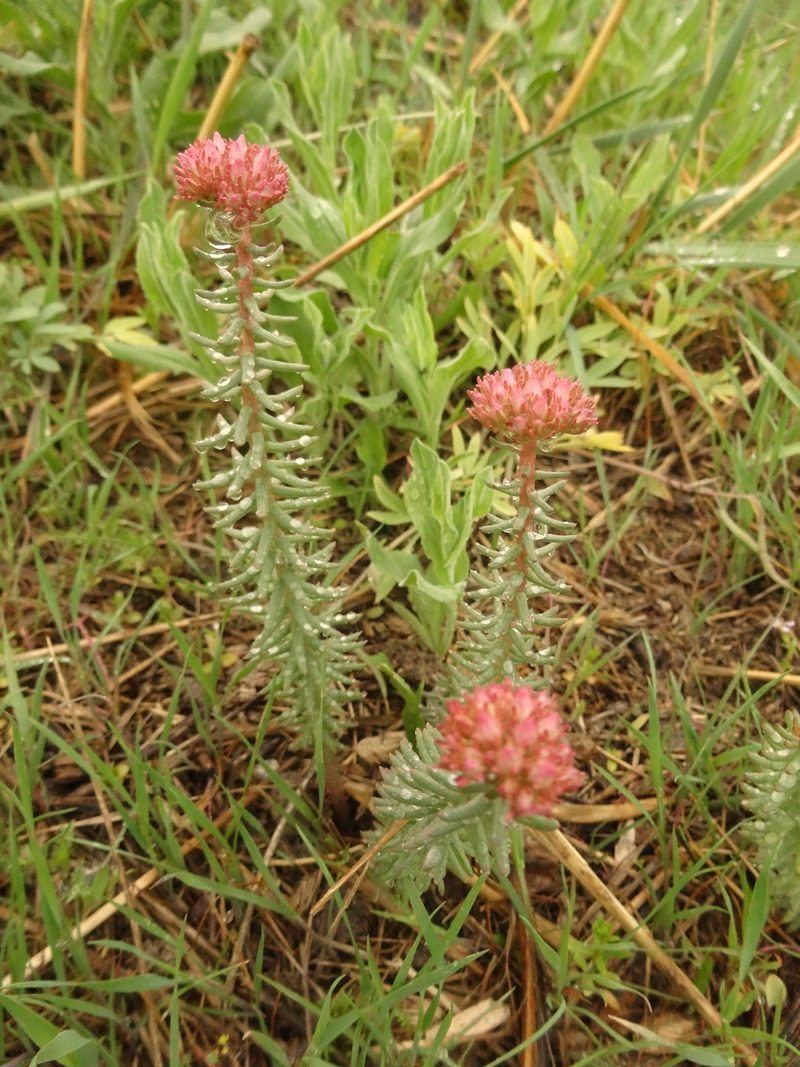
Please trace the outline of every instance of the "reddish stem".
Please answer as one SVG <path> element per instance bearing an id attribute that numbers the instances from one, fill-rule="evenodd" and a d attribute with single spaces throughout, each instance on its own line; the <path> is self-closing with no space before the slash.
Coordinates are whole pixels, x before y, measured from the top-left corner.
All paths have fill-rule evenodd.
<path id="1" fill-rule="evenodd" d="M 526 438 L 521 441 L 518 466 L 518 474 L 521 482 L 520 493 L 520 508 L 527 511 L 524 523 L 524 528 L 519 535 L 520 552 L 515 561 L 515 567 L 524 574 L 527 572 L 526 554 L 522 538 L 523 531 L 531 531 L 534 525 L 535 505 L 534 499 L 535 487 L 537 450 L 538 442 L 536 438 Z"/>
<path id="2" fill-rule="evenodd" d="M 255 340 L 252 324 L 251 302 L 254 296 L 254 259 L 251 246 L 252 238 L 250 222 L 244 224 L 239 241 L 235 248 L 236 258 L 238 293 L 238 314 L 242 324 L 237 351 L 241 357 L 255 354 Z M 242 402 L 251 409 L 250 429 L 251 433 L 258 430 L 257 414 L 259 410 L 259 403 L 247 384 L 242 383 Z"/>
<path id="3" fill-rule="evenodd" d="M 538 442 L 534 437 L 522 441 L 520 448 L 518 472 L 521 481 L 520 496 L 520 507 L 528 510 L 525 522 L 526 529 L 532 528 L 535 508 L 534 500 L 537 450 Z"/>

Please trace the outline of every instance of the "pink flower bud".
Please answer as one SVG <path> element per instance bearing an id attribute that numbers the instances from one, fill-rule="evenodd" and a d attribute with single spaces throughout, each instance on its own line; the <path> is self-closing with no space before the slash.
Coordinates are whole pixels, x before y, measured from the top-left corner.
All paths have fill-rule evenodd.
<path id="1" fill-rule="evenodd" d="M 447 715 L 439 727 L 442 737 L 440 767 L 457 773 L 456 784 L 462 785 L 483 783 L 509 804 L 508 820 L 536 815 L 549 816 L 562 795 L 577 788 L 584 777 L 575 767 L 572 746 L 565 740 L 566 726 L 558 711 L 556 699 L 549 692 L 514 686 L 509 680 L 480 688 L 460 700 L 454 699 L 447 701 Z"/>
<path id="2" fill-rule="evenodd" d="M 178 190 L 175 198 L 208 202 L 218 211 L 231 215 L 234 226 L 241 228 L 257 219 L 286 196 L 289 186 L 288 169 L 275 148 L 247 143 L 243 135 L 235 140 L 228 140 L 215 133 L 212 138 L 199 140 L 178 155 L 174 169 Z"/>
<path id="3" fill-rule="evenodd" d="M 596 403 L 584 390 L 580 383 L 565 376 L 559 376 L 551 365 L 543 361 L 535 361 L 527 364 L 520 364 L 482 376 L 474 388 L 467 394 L 473 405 L 471 412 L 476 419 L 493 432 L 525 442 L 545 440 L 562 433 L 581 434 L 597 424 Z"/>

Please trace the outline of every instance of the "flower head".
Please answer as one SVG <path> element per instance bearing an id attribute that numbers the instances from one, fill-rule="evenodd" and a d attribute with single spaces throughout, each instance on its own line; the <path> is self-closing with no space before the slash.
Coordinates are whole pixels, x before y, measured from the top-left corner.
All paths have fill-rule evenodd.
<path id="1" fill-rule="evenodd" d="M 575 768 L 573 749 L 565 739 L 566 726 L 559 713 L 556 700 L 550 693 L 514 686 L 509 680 L 477 689 L 462 700 L 452 699 L 447 702 L 447 715 L 439 727 L 442 737 L 440 767 L 457 773 L 456 784 L 484 783 L 509 804 L 508 820 L 536 815 L 549 816 L 561 796 L 579 786 L 584 776 Z"/>
<path id="2" fill-rule="evenodd" d="M 483 425 L 497 433 L 526 442 L 545 440 L 562 433 L 583 433 L 597 423 L 596 403 L 584 390 L 580 383 L 567 377 L 558 375 L 551 365 L 543 361 L 534 361 L 527 364 L 520 364 L 480 377 L 474 389 L 467 394 L 472 403 L 471 413 Z"/>
<path id="3" fill-rule="evenodd" d="M 198 140 L 178 155 L 174 169 L 178 190 L 175 198 L 210 202 L 216 210 L 232 216 L 234 225 L 240 228 L 252 222 L 284 198 L 289 188 L 288 169 L 275 148 L 247 143 L 243 135 L 235 140 L 224 139 L 218 132 L 210 139 Z"/>

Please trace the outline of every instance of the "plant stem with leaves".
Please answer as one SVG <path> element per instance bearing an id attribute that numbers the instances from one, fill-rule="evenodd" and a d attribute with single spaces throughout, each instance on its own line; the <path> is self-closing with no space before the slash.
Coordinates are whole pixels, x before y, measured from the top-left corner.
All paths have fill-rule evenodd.
<path id="1" fill-rule="evenodd" d="M 506 678 L 532 687 L 548 684 L 541 672 L 552 664 L 553 647 L 538 645 L 536 638 L 561 622 L 551 599 L 568 591 L 568 585 L 551 577 L 543 562 L 574 535 L 574 525 L 557 517 L 550 499 L 566 484 L 560 473 L 549 473 L 552 484 L 542 488 L 536 486 L 538 453 L 550 451 L 552 439 L 560 433 L 581 433 L 596 423 L 595 405 L 578 383 L 557 374 L 551 366 L 541 361 L 517 366 L 482 377 L 470 394 L 473 416 L 518 449 L 516 479 L 494 486 L 508 497 L 513 515 L 507 518 L 492 513 L 482 531 L 495 538 L 495 545 L 477 549 L 487 562 L 486 572 L 473 568 L 460 641 L 451 655 L 449 685 L 455 692 Z"/>
<path id="2" fill-rule="evenodd" d="M 800 780 L 800 714 L 787 712 L 785 725 L 765 725 L 763 751 L 753 757 L 754 767 L 747 775 L 745 784 L 746 804 L 753 816 L 745 826 L 746 835 L 758 843 L 760 866 L 769 868 L 770 890 L 773 901 L 783 913 L 788 924 L 795 927 L 800 924 Z"/>
<path id="3" fill-rule="evenodd" d="M 535 600 L 565 591 L 566 586 L 551 579 L 542 562 L 572 536 L 572 524 L 556 518 L 550 499 L 564 483 L 563 479 L 541 490 L 536 487 L 536 456 L 560 433 L 582 433 L 596 423 L 595 404 L 578 383 L 558 375 L 547 363 L 537 362 L 484 376 L 469 394 L 476 419 L 514 443 L 519 451 L 516 480 L 502 487 L 515 507 L 511 519 L 491 515 L 484 532 L 497 535 L 496 547 L 482 548 L 490 574 L 472 570 L 473 588 L 459 644 L 449 660 L 448 688 L 459 695 L 444 702 L 440 693 L 432 707 L 446 705 L 437 727 L 431 724 L 401 746 L 381 786 L 374 808 L 382 821 L 407 820 L 382 857 L 389 878 L 441 882 L 449 868 L 463 875 L 471 860 L 508 874 L 510 849 L 509 824 L 518 819 L 545 830 L 556 825 L 549 817 L 559 796 L 581 783 L 554 697 L 548 692 L 533 692 L 549 682 L 537 671 L 552 661 L 551 648 L 536 648 L 537 630 L 559 624 L 552 606 L 537 611 Z"/>
<path id="4" fill-rule="evenodd" d="M 201 306 L 229 316 L 218 339 L 198 338 L 221 375 L 204 386 L 204 395 L 228 412 L 218 414 L 216 430 L 196 445 L 200 452 L 227 451 L 230 461 L 225 469 L 196 484 L 196 488 L 224 493 L 226 499 L 208 508 L 217 529 L 223 529 L 236 546 L 229 560 L 230 577 L 220 585 L 232 607 L 250 613 L 261 625 L 251 648 L 251 657 L 275 669 L 275 695 L 286 704 L 281 719 L 297 731 L 301 743 L 312 743 L 320 772 L 345 725 L 344 709 L 357 695 L 353 680 L 359 640 L 344 629 L 354 620 L 341 612 L 343 592 L 331 585 L 333 543 L 327 531 L 307 518 L 326 500 L 326 489 L 305 473 L 310 461 L 303 455 L 314 440 L 311 427 L 295 420 L 295 402 L 304 389 L 301 384 L 285 387 L 278 383 L 307 371 L 306 365 L 281 354 L 293 343 L 278 332 L 283 320 L 266 309 L 273 292 L 291 283 L 268 277 L 282 249 L 257 247 L 253 241 L 253 226 L 264 212 L 281 200 L 288 189 L 288 174 L 276 151 L 243 141 L 226 141 L 217 134 L 211 140 L 197 142 L 179 156 L 176 172 L 180 197 L 210 203 L 208 235 L 212 251 L 198 253 L 215 265 L 222 282 L 216 289 L 197 292 Z"/>

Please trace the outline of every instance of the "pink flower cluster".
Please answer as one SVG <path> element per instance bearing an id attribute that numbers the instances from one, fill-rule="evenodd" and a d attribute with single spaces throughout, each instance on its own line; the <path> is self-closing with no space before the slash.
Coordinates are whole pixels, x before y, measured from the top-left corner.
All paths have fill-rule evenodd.
<path id="1" fill-rule="evenodd" d="M 208 202 L 218 211 L 232 215 L 235 227 L 242 228 L 251 223 L 285 197 L 289 188 L 288 169 L 275 148 L 247 143 L 243 135 L 235 140 L 224 139 L 218 132 L 212 138 L 199 140 L 178 155 L 174 169 L 178 190 L 175 198 L 180 199 Z"/>
<path id="2" fill-rule="evenodd" d="M 442 737 L 440 767 L 458 773 L 456 784 L 485 783 L 509 804 L 507 820 L 535 815 L 549 816 L 561 796 L 579 786 L 584 776 L 575 768 L 573 749 L 565 739 L 566 726 L 559 713 L 556 699 L 547 692 L 518 687 L 507 681 L 479 688 L 461 700 L 447 700 L 447 715 L 439 727 Z"/>
<path id="3" fill-rule="evenodd" d="M 580 383 L 557 373 L 551 365 L 543 361 L 534 361 L 527 364 L 520 364 L 480 377 L 474 389 L 467 394 L 473 405 L 471 411 L 474 417 L 490 430 L 525 443 L 536 442 L 564 433 L 580 434 L 597 424 L 596 402 L 586 393 Z"/>

